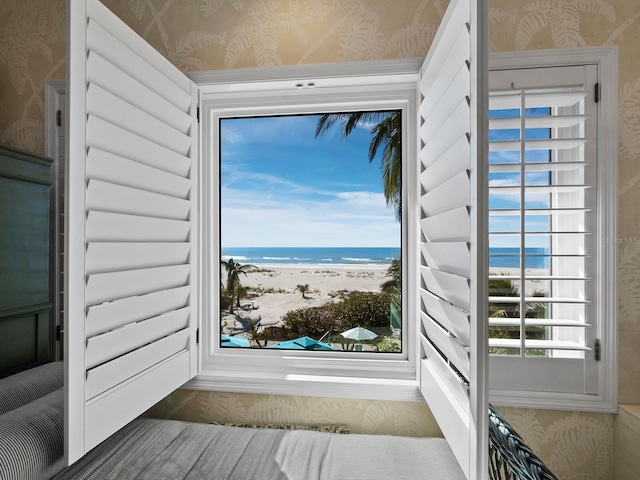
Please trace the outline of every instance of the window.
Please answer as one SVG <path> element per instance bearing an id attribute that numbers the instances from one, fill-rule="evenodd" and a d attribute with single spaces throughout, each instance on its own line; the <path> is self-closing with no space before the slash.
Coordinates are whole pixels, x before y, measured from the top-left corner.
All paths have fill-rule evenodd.
<path id="1" fill-rule="evenodd" d="M 401 202 L 401 147 L 396 142 L 401 136 L 401 111 L 365 111 L 316 115 L 293 115 L 221 118 L 218 126 L 220 133 L 220 229 L 221 235 L 220 344 L 221 348 L 246 348 L 314 351 L 329 355 L 339 351 L 402 353 Z"/>
<path id="2" fill-rule="evenodd" d="M 599 64 L 586 62 L 582 65 L 556 65 L 536 68 L 502 69 L 490 71 L 489 119 L 489 327 L 490 382 L 500 401 L 509 404 L 530 403 L 533 397 L 539 407 L 548 402 L 555 408 L 576 408 L 565 401 L 570 398 L 594 405 L 612 400 L 607 386 L 615 335 L 614 248 L 607 240 L 615 235 L 615 197 L 607 193 L 615 190 L 615 151 L 606 153 L 604 132 L 611 121 L 598 99 L 602 72 Z"/>
<path id="3" fill-rule="evenodd" d="M 205 302 L 205 318 L 218 319 L 203 325 L 202 373 L 194 383 L 219 387 L 230 377 L 237 391 L 239 378 L 246 378 L 253 391 L 276 391 L 280 393 L 331 394 L 333 385 L 340 384 L 340 396 L 351 387 L 357 396 L 416 400 L 415 327 L 409 320 L 416 295 L 409 289 L 400 289 L 374 308 L 385 310 L 382 320 L 361 325 L 350 315 L 344 327 L 322 325 L 311 332 L 280 321 L 285 311 L 270 313 L 263 303 L 271 289 L 283 287 L 268 285 L 269 276 L 281 273 L 285 262 L 290 270 L 309 275 L 284 286 L 287 296 L 304 305 L 303 296 L 320 296 L 322 275 L 340 275 L 341 264 L 369 264 L 363 275 L 375 274 L 378 280 L 368 281 L 367 293 L 380 298 L 380 284 L 391 279 L 386 273 L 394 258 L 399 262 L 401 285 L 410 285 L 412 251 L 408 244 L 416 226 L 400 220 L 407 214 L 401 207 L 415 202 L 414 168 L 406 159 L 415 157 L 416 87 L 416 66 L 411 74 L 319 76 L 309 81 L 258 81 L 202 87 L 202 111 L 203 153 L 201 191 L 210 213 L 203 216 L 203 244 L 221 247 L 204 249 L 207 298 L 221 300 Z M 314 132 L 322 115 L 350 115 L 363 111 L 374 117 L 396 116 L 400 124 L 402 181 L 399 200 L 386 208 L 382 187 L 380 165 L 381 148 L 371 165 L 367 161 L 370 136 L 365 129 L 342 142 L 339 123 L 317 138 Z M 332 144 L 332 155 L 345 157 L 351 166 L 342 173 L 293 180 L 296 175 L 339 163 L 320 164 L 305 148 L 315 148 Z M 297 193 L 302 190 L 316 192 L 317 225 L 312 218 L 299 218 L 280 209 L 281 219 L 263 223 L 284 202 L 310 202 L 311 196 Z M 241 135 L 255 140 L 266 131 L 278 144 L 250 145 L 261 156 L 251 159 L 232 142 Z M 254 271 L 247 274 L 239 273 L 241 286 L 244 279 L 248 292 L 226 284 L 229 261 Z M 361 326 L 378 336 L 373 341 L 343 338 L 341 332 Z M 304 157 L 288 167 L 286 174 L 270 153 L 284 157 L 302 153 Z M 272 180 L 282 186 L 271 189 L 269 201 L 255 197 L 258 183 L 263 187 Z M 335 242 L 350 221 L 340 219 L 365 215 L 341 241 Z M 327 216 L 321 224 L 320 209 L 329 209 L 328 197 L 339 215 Z M 344 206 L 367 203 L 376 198 L 375 212 Z M 326 291 L 336 297 L 332 304 L 348 303 L 349 293 Z M 286 342 L 307 337 L 307 349 Z M 357 290 L 344 274 L 345 281 L 340 290 Z M 225 312 L 236 310 L 240 293 L 240 310 L 231 315 Z M 242 154 L 242 170 L 238 165 L 236 155 Z M 261 286 L 249 276 L 264 278 Z M 291 146 L 292 133 L 295 129 L 296 144 Z M 351 202 L 335 202 L 351 195 Z M 340 192 L 334 189 L 337 183 L 344 185 Z M 252 212 L 237 216 L 238 209 Z M 337 251 L 335 247 L 358 249 Z M 237 348 L 248 343 L 252 348 Z"/>

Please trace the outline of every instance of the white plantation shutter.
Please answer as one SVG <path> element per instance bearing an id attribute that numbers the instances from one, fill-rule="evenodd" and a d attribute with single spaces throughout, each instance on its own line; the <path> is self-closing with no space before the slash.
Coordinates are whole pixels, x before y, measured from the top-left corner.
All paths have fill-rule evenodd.
<path id="1" fill-rule="evenodd" d="M 420 292 L 421 304 L 419 333 L 420 351 L 420 387 L 453 451 L 468 478 L 481 479 L 486 478 L 488 457 L 486 347 L 486 204 L 484 198 L 486 191 L 485 153 L 486 83 L 486 13 L 480 5 L 484 3 L 465 0 L 453 0 L 450 4 L 421 72 L 419 84 L 420 102 L 421 175 L 420 224 Z"/>
<path id="2" fill-rule="evenodd" d="M 65 321 L 66 399 L 66 456 L 71 463 L 196 374 L 196 228 L 196 170 L 197 134 L 195 85 L 96 0 L 83 0 L 68 3 L 69 28 L 67 65 L 68 121 L 66 291 Z"/>
<path id="3" fill-rule="evenodd" d="M 491 388 L 574 393 L 594 393 L 597 387 L 594 348 L 596 337 L 596 288 L 598 247 L 596 178 L 597 120 L 594 86 L 597 81 L 597 67 L 593 65 L 498 71 L 490 73 L 489 120 L 490 156 L 489 160 L 490 242 L 490 324 Z"/>

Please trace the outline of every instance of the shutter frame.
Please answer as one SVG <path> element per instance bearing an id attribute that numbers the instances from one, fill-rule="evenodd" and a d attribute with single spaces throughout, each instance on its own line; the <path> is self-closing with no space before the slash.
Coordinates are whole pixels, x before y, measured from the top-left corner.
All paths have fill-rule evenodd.
<path id="1" fill-rule="evenodd" d="M 196 115 L 197 87 L 97 0 L 68 1 L 67 84 L 68 100 L 67 131 L 66 241 L 65 358 L 65 457 L 68 465 L 195 375 L 197 366 L 196 350 L 198 257 L 197 168 L 198 145 Z M 161 112 L 154 101 L 161 94 L 183 112 L 175 121 L 166 121 L 166 116 L 151 120 Z M 120 72 L 119 78 L 145 78 L 145 82 L 111 83 L 108 90 L 100 86 L 105 66 L 107 71 Z M 133 98 L 126 87 L 135 83 L 137 90 L 150 92 Z M 109 55 L 104 42 L 116 46 L 122 55 Z M 97 58 L 96 50 L 101 52 L 98 69 L 86 66 Z M 116 164 L 126 167 L 127 175 L 113 171 Z M 146 121 L 126 123 L 135 118 Z"/>
<path id="2" fill-rule="evenodd" d="M 486 2 L 461 1 L 451 0 L 424 64 L 418 90 L 422 100 L 419 111 L 424 122 L 419 131 L 423 146 L 420 150 L 420 182 L 422 189 L 420 201 L 420 278 L 421 318 L 419 332 L 420 347 L 419 370 L 420 388 L 468 479 L 481 479 L 486 477 L 488 450 L 488 392 L 486 336 L 487 308 L 486 284 L 487 182 L 485 162 L 487 113 L 487 28 L 488 10 Z M 444 91 L 450 98 L 429 106 L 429 99 L 440 98 Z M 454 261 L 446 257 L 455 251 L 462 255 Z M 455 195 L 440 195 L 440 191 L 451 190 L 455 187 Z"/>

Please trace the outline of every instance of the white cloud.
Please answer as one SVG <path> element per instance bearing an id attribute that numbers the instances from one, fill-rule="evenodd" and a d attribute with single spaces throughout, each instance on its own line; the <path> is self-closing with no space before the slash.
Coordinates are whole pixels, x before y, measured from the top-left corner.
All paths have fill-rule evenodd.
<path id="1" fill-rule="evenodd" d="M 363 192 L 342 192 L 327 200 L 303 200 L 292 203 L 277 195 L 262 195 L 257 192 L 245 191 L 232 191 L 225 194 L 222 216 L 223 245 L 228 246 L 398 246 L 400 237 L 400 224 L 395 221 L 395 215 L 392 209 L 387 208 L 382 194 Z"/>
<path id="2" fill-rule="evenodd" d="M 382 207 L 386 208 L 386 201 L 384 195 L 385 194 L 374 192 L 352 191 L 354 192 L 342 192 L 337 194 L 337 197 L 345 202 L 345 204 L 360 208 L 378 208 Z"/>

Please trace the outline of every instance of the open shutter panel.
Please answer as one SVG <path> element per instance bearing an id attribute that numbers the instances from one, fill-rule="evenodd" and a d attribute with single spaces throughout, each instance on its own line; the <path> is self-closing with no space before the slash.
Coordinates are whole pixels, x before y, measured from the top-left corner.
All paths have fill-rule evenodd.
<path id="1" fill-rule="evenodd" d="M 484 3 L 467 0 L 452 0 L 422 69 L 419 85 L 420 103 L 421 172 L 420 177 L 420 295 L 421 301 L 419 335 L 421 357 L 419 362 L 421 389 L 454 453 L 469 479 L 485 478 L 487 470 L 487 441 L 486 310 L 486 203 L 483 199 L 486 181 L 485 159 L 486 87 L 485 12 L 480 5 Z"/>
<path id="2" fill-rule="evenodd" d="M 196 157 L 197 151 L 196 86 L 97 0 L 68 2 L 69 19 L 67 88 L 69 105 L 67 185 L 68 214 L 66 336 L 66 462 L 71 463 L 195 375 L 197 369 L 195 335 L 197 326 L 196 309 Z"/>

